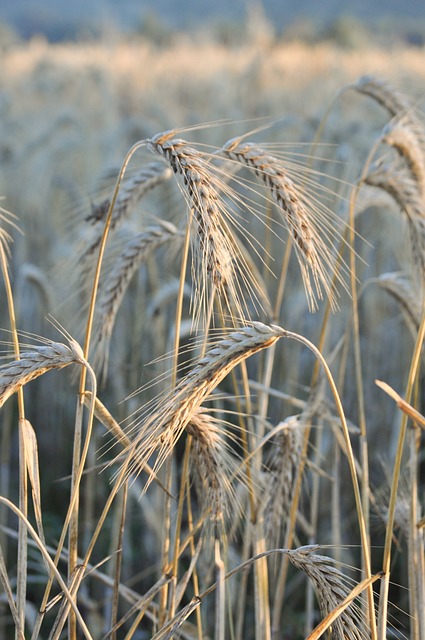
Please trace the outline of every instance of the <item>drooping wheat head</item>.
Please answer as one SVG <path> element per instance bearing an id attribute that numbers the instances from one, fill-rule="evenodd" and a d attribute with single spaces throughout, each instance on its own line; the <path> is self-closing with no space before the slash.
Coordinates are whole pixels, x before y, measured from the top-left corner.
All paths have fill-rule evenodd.
<path id="1" fill-rule="evenodd" d="M 272 155 L 265 149 L 255 143 L 245 142 L 240 137 L 229 140 L 221 150 L 233 160 L 250 168 L 267 188 L 293 240 L 310 309 L 316 311 L 318 302 L 322 297 L 322 287 L 330 299 L 332 306 L 336 306 L 335 293 L 331 283 L 334 266 L 334 259 L 329 243 L 329 238 L 337 236 L 335 219 L 333 229 L 323 211 L 316 207 L 313 200 L 292 180 L 280 159 Z"/>
<path id="2" fill-rule="evenodd" d="M 230 510 L 236 510 L 236 496 L 230 478 L 235 475 L 237 466 L 227 449 L 223 427 L 220 421 L 201 407 L 192 417 L 186 428 L 186 432 L 192 436 L 191 461 L 196 476 L 194 485 L 204 510 L 209 511 L 211 520 L 217 524 L 223 524 L 226 517 L 230 515 Z"/>
<path id="3" fill-rule="evenodd" d="M 192 215 L 188 224 L 193 225 L 194 231 L 192 235 L 192 274 L 195 290 L 195 317 L 199 319 L 200 312 L 208 307 L 211 286 L 220 294 L 227 303 L 232 302 L 235 306 L 238 314 L 242 319 L 247 315 L 247 309 L 240 283 L 242 272 L 245 283 L 254 290 L 258 287 L 235 243 L 227 221 L 230 217 L 228 209 L 220 194 L 224 184 L 213 168 L 210 156 L 199 151 L 182 139 L 175 137 L 175 131 L 158 134 L 147 141 L 148 149 L 164 158 L 177 176 L 181 179 L 181 190 Z"/>
<path id="4" fill-rule="evenodd" d="M 131 456 L 130 471 L 136 473 L 157 450 L 156 462 L 153 467 L 155 471 L 169 455 L 183 432 L 206 398 L 235 366 L 255 353 L 273 344 L 286 333 L 281 327 L 265 325 L 259 322 L 254 322 L 235 331 L 225 334 L 221 339 L 214 342 L 193 368 L 184 376 L 172 391 L 159 398 L 144 409 L 144 415 L 131 425 L 131 432 L 137 432 L 127 454 Z"/>
<path id="5" fill-rule="evenodd" d="M 400 170 L 391 163 L 378 166 L 375 170 L 370 171 L 364 180 L 366 184 L 379 188 L 390 194 L 407 218 L 409 236 L 412 249 L 412 272 L 422 289 L 425 285 L 425 226 L 424 201 L 417 184 L 405 171 Z"/>
<path id="6" fill-rule="evenodd" d="M 347 578 L 335 567 L 333 558 L 316 553 L 321 549 L 316 545 L 309 545 L 286 552 L 291 563 L 306 574 L 310 579 L 314 588 L 323 618 L 336 608 L 348 595 L 350 591 Z M 365 640 L 367 636 L 367 629 L 361 612 L 352 604 L 334 621 L 330 634 L 331 640 Z"/>
<path id="7" fill-rule="evenodd" d="M 406 117 L 393 121 L 384 128 L 383 137 L 383 142 L 394 148 L 405 163 L 407 169 L 412 179 L 416 182 L 418 190 L 421 194 L 425 195 L 425 150 L 420 141 L 421 136 L 425 137 L 424 132 L 417 126 L 412 125 Z"/>
<path id="8" fill-rule="evenodd" d="M 170 178 L 171 172 L 163 163 L 153 162 L 145 165 L 133 176 L 124 181 L 119 192 L 113 211 L 111 220 L 110 231 L 114 231 L 128 216 L 134 208 L 144 197 L 149 191 Z M 100 244 L 103 230 L 103 224 L 105 221 L 111 202 L 109 198 L 96 205 L 92 205 L 91 213 L 84 219 L 95 227 L 96 233 L 89 245 L 85 250 L 84 257 L 86 259 L 93 255 Z"/>
<path id="9" fill-rule="evenodd" d="M 281 536 L 284 535 L 286 525 L 289 519 L 297 467 L 300 459 L 302 440 L 302 431 L 299 416 L 290 416 L 281 425 L 281 429 L 272 441 L 272 445 L 266 465 L 265 476 L 263 480 L 264 492 L 263 503 L 265 534 L 270 548 L 275 548 L 279 546 Z"/>
<path id="10" fill-rule="evenodd" d="M 401 92 L 386 81 L 372 76 L 367 75 L 359 78 L 356 82 L 348 86 L 359 92 L 372 98 L 389 112 L 392 117 L 401 117 L 406 118 L 410 125 L 417 126 L 418 122 L 418 118 L 414 109 L 409 99 Z M 421 144 L 425 139 L 422 137 Z"/>
<path id="11" fill-rule="evenodd" d="M 31 351 L 23 351 L 20 355 L 20 359 L 0 366 L 0 408 L 4 402 L 20 388 L 51 369 L 60 369 L 74 363 L 85 364 L 82 349 L 74 340 L 69 340 L 69 346 L 62 343 L 50 342 L 44 345 L 34 346 Z"/>
<path id="12" fill-rule="evenodd" d="M 416 338 L 421 319 L 422 307 L 422 302 L 412 281 L 406 274 L 393 272 L 381 274 L 377 280 L 378 285 L 390 294 L 398 303 L 402 311 L 412 335 Z"/>

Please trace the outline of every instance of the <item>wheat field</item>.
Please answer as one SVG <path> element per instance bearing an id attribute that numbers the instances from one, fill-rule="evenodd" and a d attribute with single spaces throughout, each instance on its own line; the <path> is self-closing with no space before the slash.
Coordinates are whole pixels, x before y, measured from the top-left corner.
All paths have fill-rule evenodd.
<path id="1" fill-rule="evenodd" d="M 258 39 L 231 47 L 200 35 L 197 39 L 181 36 L 160 47 L 140 38 L 52 45 L 38 39 L 5 47 L 1 53 L 0 222 L 2 359 L 0 366 L 0 638 L 140 640 L 170 638 L 231 640 L 425 638 L 423 370 L 425 255 L 425 123 L 422 112 L 425 77 L 422 49 L 355 49 Z"/>

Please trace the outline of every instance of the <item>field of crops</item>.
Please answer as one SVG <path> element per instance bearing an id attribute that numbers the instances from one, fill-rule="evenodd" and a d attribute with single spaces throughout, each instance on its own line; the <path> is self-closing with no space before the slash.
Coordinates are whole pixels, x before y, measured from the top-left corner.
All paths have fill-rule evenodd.
<path id="1" fill-rule="evenodd" d="M 425 68 L 420 48 L 351 49 L 271 41 L 266 34 L 233 47 L 216 44 L 200 33 L 198 39 L 179 36 L 167 47 L 140 40 L 50 45 L 41 39 L 3 49 L 0 79 L 0 264 L 0 322 L 2 349 L 0 376 L 0 638 L 140 640 L 170 638 L 232 640 L 346 639 L 425 638 L 423 353 L 425 265 Z"/>

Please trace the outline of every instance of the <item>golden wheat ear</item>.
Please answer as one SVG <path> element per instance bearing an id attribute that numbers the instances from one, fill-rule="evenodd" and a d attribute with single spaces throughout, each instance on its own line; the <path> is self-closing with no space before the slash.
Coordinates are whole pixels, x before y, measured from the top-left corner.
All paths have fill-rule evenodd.
<path id="1" fill-rule="evenodd" d="M 86 364 L 81 347 L 75 341 L 71 340 L 68 345 L 55 342 L 50 342 L 44 345 L 35 346 L 29 351 L 23 351 L 20 355 L 20 359 L 4 365 L 0 366 L 0 408 L 8 398 L 31 381 L 48 371 L 54 369 L 60 369 L 73 363 Z"/>
<path id="2" fill-rule="evenodd" d="M 329 223 L 329 211 L 325 215 L 309 196 L 295 182 L 289 175 L 282 161 L 254 142 L 245 142 L 238 137 L 228 141 L 222 148 L 222 152 L 236 162 L 246 166 L 253 171 L 267 189 L 281 216 L 293 241 L 297 256 L 310 309 L 314 312 L 318 307 L 318 300 L 323 299 L 322 288 L 330 300 L 332 306 L 336 307 L 335 290 L 332 284 L 335 263 L 331 243 L 336 231 L 336 216 L 332 228 Z"/>
<path id="3" fill-rule="evenodd" d="M 316 552 L 320 551 L 320 545 L 309 545 L 287 551 L 288 558 L 293 565 L 305 573 L 311 581 L 317 597 L 322 616 L 325 617 L 339 606 L 350 593 L 350 581 L 335 565 L 334 559 Z M 353 604 L 346 608 L 333 623 L 331 635 L 332 640 L 364 640 L 368 637 L 368 628 L 360 608 Z"/>
<path id="4" fill-rule="evenodd" d="M 285 334 L 285 330 L 275 325 L 269 326 L 259 322 L 254 322 L 237 330 L 224 333 L 221 339 L 216 339 L 194 366 L 180 381 L 172 391 L 159 397 L 154 404 L 149 406 L 147 415 L 133 423 L 130 430 L 137 432 L 132 443 L 128 448 L 128 456 L 130 456 L 130 472 L 135 472 L 142 467 L 156 451 L 157 458 L 153 467 L 155 471 L 168 458 L 182 434 L 205 400 L 235 366 L 255 353 L 272 345 Z"/>

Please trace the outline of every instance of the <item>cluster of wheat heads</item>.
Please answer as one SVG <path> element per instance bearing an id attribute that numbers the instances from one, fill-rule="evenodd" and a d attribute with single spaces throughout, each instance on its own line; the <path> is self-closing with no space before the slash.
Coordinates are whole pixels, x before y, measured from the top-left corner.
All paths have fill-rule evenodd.
<path id="1" fill-rule="evenodd" d="M 425 136 L 420 117 L 406 99 L 380 80 L 364 78 L 343 89 L 373 98 L 391 114 L 347 198 L 338 199 L 323 177 L 323 160 L 311 153 L 298 163 L 277 142 L 257 141 L 259 133 L 224 139 L 214 147 L 185 140 L 190 131 L 166 131 L 137 142 L 126 155 L 113 191 L 88 213 L 72 286 L 85 327 L 78 342 L 56 324 L 64 339 L 59 342 L 19 333 L 9 271 L 13 234 L 19 230 L 15 219 L 5 212 L 1 214 L 0 253 L 12 347 L 0 369 L 0 404 L 3 414 L 2 465 L 13 448 L 11 441 L 18 423 L 17 472 L 1 475 L 0 578 L 4 593 L 0 605 L 0 636 L 22 638 L 162 638 L 271 639 L 293 637 L 384 640 L 396 633 L 415 640 L 425 637 L 424 554 L 420 476 L 424 419 L 418 407 L 421 398 L 419 381 L 423 336 Z M 401 378 L 405 385 L 404 398 L 385 382 L 379 385 L 396 402 L 399 424 L 394 445 L 383 423 L 379 452 L 372 449 L 377 435 L 368 431 L 369 407 L 363 373 L 363 298 L 371 288 L 388 293 L 404 315 L 415 341 Z M 63 367 L 75 368 L 80 377 L 69 382 L 76 392 L 71 461 L 62 468 L 68 487 L 60 524 L 45 521 L 45 463 L 39 463 L 40 425 L 29 422 L 32 380 L 49 373 L 51 386 Z M 364 281 L 357 259 L 363 242 L 356 233 L 383 191 L 389 195 L 383 206 L 402 212 L 408 239 L 405 272 L 378 273 Z M 294 306 L 301 306 L 303 315 L 316 311 L 312 336 L 285 322 Z M 376 486 L 378 454 L 387 458 L 386 489 Z M 348 421 L 343 400 L 347 386 L 355 400 Z M 390 587 L 393 575 L 407 593 L 404 597 Z M 141 152 L 151 155 L 134 170 Z M 405 491 L 399 479 L 407 468 Z M 116 394 L 128 401 L 116 406 Z"/>

